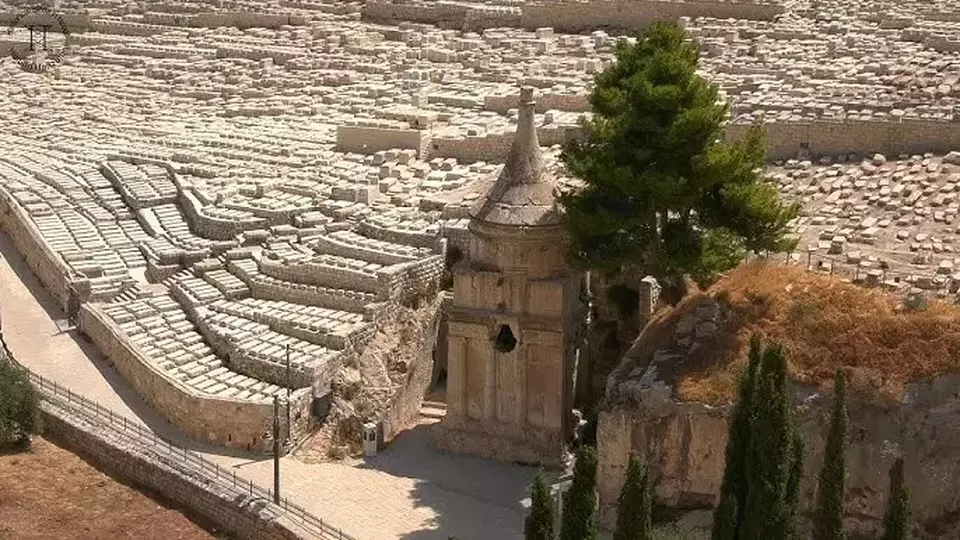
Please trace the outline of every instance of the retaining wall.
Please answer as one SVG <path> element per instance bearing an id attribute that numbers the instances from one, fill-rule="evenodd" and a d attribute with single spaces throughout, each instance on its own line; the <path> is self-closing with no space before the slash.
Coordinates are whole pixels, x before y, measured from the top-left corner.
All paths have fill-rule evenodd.
<path id="1" fill-rule="evenodd" d="M 390 242 L 424 248 L 439 249 L 439 244 L 440 240 L 437 234 L 414 231 L 390 229 L 375 224 L 364 220 L 357 225 L 357 233 L 368 237 Z"/>
<path id="2" fill-rule="evenodd" d="M 767 139 L 768 159 L 790 159 L 805 151 L 814 156 L 833 156 L 851 153 L 868 154 L 879 153 L 889 156 L 902 154 L 945 153 L 960 147 L 960 123 L 931 120 L 875 121 L 851 120 L 838 121 L 819 120 L 806 123 L 786 123 L 772 122 L 764 124 Z M 746 133 L 750 126 L 743 124 L 734 124 L 726 126 L 726 138 L 738 139 Z"/>
<path id="3" fill-rule="evenodd" d="M 425 130 L 339 125 L 336 132 L 336 150 L 344 152 L 352 152 L 368 154 L 383 150 L 398 149 L 413 149 L 418 152 L 418 156 L 422 157 L 426 155 L 430 141 L 430 132 Z"/>
<path id="4" fill-rule="evenodd" d="M 78 302 L 88 297 L 90 292 L 90 279 L 80 277 L 70 278 L 75 274 L 61 257 L 50 249 L 31 218 L 6 190 L 0 189 L 0 226 L 7 234 L 32 271 L 37 275 L 45 287 L 56 300 L 65 313 L 69 313 L 71 309 L 70 288 L 76 289 L 77 297 L 73 300 Z"/>
<path id="5" fill-rule="evenodd" d="M 443 274 L 445 258 L 443 253 L 413 262 L 395 266 L 378 273 L 378 293 L 383 301 L 394 301 L 403 304 L 408 304 L 439 289 L 439 283 Z"/>
<path id="6" fill-rule="evenodd" d="M 389 1 L 373 0 L 365 3 L 362 12 L 363 19 L 388 22 L 409 21 L 477 31 L 485 28 L 506 27 L 518 27 L 531 30 L 547 26 L 566 33 L 587 32 L 598 29 L 632 32 L 645 28 L 652 23 L 661 20 L 675 20 L 681 17 L 705 17 L 723 19 L 773 20 L 784 11 L 784 6 L 774 3 L 722 2 L 700 1 L 674 2 L 629 0 L 551 1 L 524 2 L 519 14 L 515 11 L 505 10 L 498 13 L 487 9 L 474 9 L 467 5 L 441 2 L 431 3 L 396 3 Z"/>
<path id="7" fill-rule="evenodd" d="M 513 142 L 514 133 L 494 134 L 476 137 L 432 138 L 429 157 L 453 158 L 466 163 L 481 161 L 496 163 L 503 163 L 509 154 Z M 573 125 L 551 124 L 537 128 L 537 135 L 541 146 L 547 147 L 555 145 L 561 145 L 581 132 L 581 127 Z"/>
<path id="8" fill-rule="evenodd" d="M 520 20 L 521 26 L 528 29 L 551 27 L 560 32 L 585 32 L 601 28 L 625 31 L 633 31 L 645 28 L 654 22 L 664 20 L 676 20 L 682 17 L 701 17 L 722 19 L 773 20 L 784 11 L 783 5 L 765 4 L 696 1 L 692 2 L 676 2 L 621 0 L 592 0 L 588 2 L 570 1 L 547 2 L 543 1 L 525 3 Z"/>
<path id="9" fill-rule="evenodd" d="M 199 236 L 213 240 L 234 241 L 239 234 L 246 231 L 266 228 L 273 223 L 265 218 L 259 217 L 253 217 L 243 220 L 234 220 L 215 217 L 205 213 L 203 209 L 205 205 L 194 193 L 192 189 L 181 191 L 179 198 L 180 207 L 192 230 Z"/>
<path id="10" fill-rule="evenodd" d="M 86 304 L 81 308 L 78 320 L 79 329 L 92 340 L 131 386 L 170 422 L 200 441 L 228 447 L 260 452 L 269 451 L 270 445 L 267 439 L 272 430 L 273 404 L 269 402 L 258 403 L 203 395 L 164 373 L 136 347 L 125 338 L 120 330 L 96 305 Z M 309 427 L 309 407 L 311 403 L 309 389 L 302 389 L 294 393 L 291 405 L 291 412 L 296 409 L 301 419 L 292 426 L 291 437 L 295 439 Z M 292 412 L 291 417 L 299 416 Z"/>
<path id="11" fill-rule="evenodd" d="M 165 458 L 137 445 L 132 445 L 105 430 L 100 430 L 81 419 L 47 402 L 41 404 L 41 415 L 45 435 L 61 443 L 108 473 L 131 481 L 137 485 L 159 494 L 194 511 L 217 524 L 236 538 L 254 540 L 294 540 L 308 537 L 303 530 L 284 516 L 264 508 L 266 501 L 253 499 L 239 488 L 226 488 L 209 484 L 208 480 L 199 475 L 185 474 L 170 457 Z"/>

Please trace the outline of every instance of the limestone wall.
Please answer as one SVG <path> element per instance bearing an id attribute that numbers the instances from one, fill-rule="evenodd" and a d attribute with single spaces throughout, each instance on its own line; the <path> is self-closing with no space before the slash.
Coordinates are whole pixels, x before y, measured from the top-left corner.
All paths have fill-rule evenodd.
<path id="1" fill-rule="evenodd" d="M 469 163 L 477 161 L 494 162 L 503 162 L 509 154 L 512 145 L 514 132 L 500 134 L 493 134 L 475 137 L 467 137 L 433 138 L 430 147 L 430 157 L 455 158 L 460 161 Z M 547 147 L 559 144 L 563 144 L 572 137 L 576 136 L 581 131 L 578 126 L 564 125 L 547 125 L 537 127 L 537 135 L 541 146 Z"/>
<path id="2" fill-rule="evenodd" d="M 372 21 L 377 21 L 394 24 L 398 21 L 407 21 L 440 25 L 444 23 L 455 26 L 462 25 L 466 19 L 467 6 L 439 2 L 427 4 L 423 3 L 410 4 L 379 1 L 365 2 L 362 12 L 363 18 Z"/>
<path id="3" fill-rule="evenodd" d="M 471 8 L 467 5 L 443 2 L 429 3 L 398 3 L 382 0 L 373 0 L 365 3 L 362 14 L 366 20 L 387 22 L 410 21 L 475 31 L 487 28 L 511 26 L 532 29 L 550 27 L 560 32 L 585 32 L 602 28 L 629 31 L 641 29 L 658 20 L 675 20 L 681 17 L 707 17 L 725 19 L 773 20 L 784 11 L 783 6 L 775 3 L 724 2 L 702 1 L 673 2 L 628 0 L 550 1 L 526 1 L 519 10 L 488 10 Z"/>
<path id="4" fill-rule="evenodd" d="M 394 243 L 419 247 L 435 249 L 439 249 L 439 239 L 437 235 L 429 233 L 411 230 L 403 231 L 393 229 L 389 229 L 367 221 L 364 221 L 358 224 L 356 232 L 364 236 Z"/>
<path id="5" fill-rule="evenodd" d="M 398 149 L 416 149 L 421 158 L 426 155 L 430 141 L 429 131 L 425 130 L 361 126 L 338 125 L 336 133 L 336 150 L 344 152 L 352 152 L 368 154 L 383 150 Z"/>
<path id="6" fill-rule="evenodd" d="M 174 463 L 175 456 L 162 457 L 145 448 L 130 443 L 104 430 L 98 430 L 83 420 L 45 401 L 40 408 L 45 434 L 95 464 L 100 469 L 157 493 L 190 509 L 213 522 L 236 538 L 255 540 L 292 540 L 303 538 L 305 531 L 288 519 L 270 512 L 258 510 L 261 505 L 244 504 L 252 499 L 240 488 L 225 489 L 221 486 L 211 486 L 205 478 L 183 473 L 183 464 Z"/>
<path id="7" fill-rule="evenodd" d="M 659 20 L 676 20 L 681 17 L 704 17 L 726 19 L 772 20 L 783 11 L 783 6 L 775 4 L 765 4 L 697 1 L 689 2 L 637 1 L 633 0 L 592 0 L 588 2 L 568 1 L 540 1 L 524 3 L 521 26 L 530 29 L 549 26 L 560 32 L 582 32 L 602 28 L 611 28 L 623 30 L 634 30 L 641 29 Z"/>
<path id="8" fill-rule="evenodd" d="M 121 332 L 97 305 L 87 303 L 81 308 L 78 320 L 79 329 L 90 339 L 143 398 L 169 421 L 202 442 L 253 451 L 266 451 L 270 448 L 267 438 L 272 429 L 273 405 L 268 402 L 260 403 L 201 395 L 191 388 L 165 374 L 136 347 L 124 338 Z M 296 439 L 309 425 L 310 389 L 301 389 L 294 394 L 290 409 L 301 419 L 292 426 L 291 436 Z"/>
<path id="9" fill-rule="evenodd" d="M 29 216 L 6 190 L 0 190 L 0 226 L 9 237 L 28 265 L 65 312 L 69 311 L 68 306 L 71 286 L 78 292 L 78 300 L 86 299 L 90 291 L 90 280 L 79 276 L 71 277 L 75 275 L 62 258 L 51 250 Z"/>
<path id="10" fill-rule="evenodd" d="M 580 112 L 591 112 L 588 94 L 558 94 L 547 92 L 537 94 L 536 111 L 541 113 L 553 110 Z M 490 95 L 484 96 L 484 110 L 494 111 L 505 115 L 509 109 L 516 109 L 520 99 L 520 93 L 508 95 Z"/>
<path id="11" fill-rule="evenodd" d="M 262 273 L 280 280 L 335 288 L 367 292 L 376 292 L 377 280 L 376 276 L 349 268 L 308 262 L 296 262 L 278 261 L 263 257 L 260 262 L 260 269 Z"/>
<path id="12" fill-rule="evenodd" d="M 437 292 L 443 274 L 445 255 L 439 254 L 416 261 L 388 268 L 378 273 L 378 293 L 383 301 L 394 301 L 406 304 L 433 292 Z"/>
<path id="13" fill-rule="evenodd" d="M 247 231 L 265 228 L 271 224 L 266 218 L 254 217 L 243 220 L 235 220 L 219 218 L 210 215 L 202 210 L 205 205 L 191 190 L 182 190 L 178 198 L 179 205 L 191 228 L 198 236 L 214 240 L 230 241 L 235 239 L 238 234 Z"/>
<path id="14" fill-rule="evenodd" d="M 850 530 L 873 535 L 882 520 L 888 488 L 887 471 L 896 457 L 901 455 L 905 458 L 906 478 L 915 517 L 922 523 L 950 520 L 960 508 L 960 497 L 955 480 L 960 474 L 960 433 L 956 411 L 960 409 L 960 375 L 940 376 L 929 382 L 907 385 L 902 404 L 892 408 L 881 408 L 851 394 L 848 398 L 849 436 L 846 457 L 848 474 L 845 506 Z M 640 393 L 641 401 L 625 400 L 601 410 L 597 435 L 599 460 L 598 485 L 602 523 L 609 528 L 615 523 L 617 498 L 626 472 L 630 451 L 640 452 L 651 465 L 656 501 L 667 506 L 683 508 L 711 507 L 715 505 L 723 473 L 730 409 L 710 407 L 700 403 L 676 403 L 654 388 Z M 808 388 L 797 388 L 795 399 L 800 430 L 806 443 L 806 458 L 802 490 L 803 508 L 808 511 L 814 505 L 816 479 L 821 463 L 832 397 L 817 394 Z"/>
<path id="15" fill-rule="evenodd" d="M 853 153 L 868 154 L 879 153 L 890 156 L 902 154 L 945 153 L 960 147 L 960 124 L 931 120 L 875 121 L 850 120 L 846 121 L 832 121 L 821 120 L 808 123 L 765 123 L 769 159 L 784 159 L 795 158 L 801 150 L 807 149 L 812 156 L 825 155 L 832 156 Z M 727 126 L 726 137 L 736 139 L 742 137 L 750 127 L 744 124 L 736 124 Z"/>

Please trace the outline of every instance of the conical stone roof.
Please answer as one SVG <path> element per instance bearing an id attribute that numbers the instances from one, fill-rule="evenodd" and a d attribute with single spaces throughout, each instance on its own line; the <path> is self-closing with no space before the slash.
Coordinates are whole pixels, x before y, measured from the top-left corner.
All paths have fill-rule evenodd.
<path id="1" fill-rule="evenodd" d="M 488 223 L 516 226 L 542 226 L 559 224 L 560 218 L 555 202 L 556 177 L 546 171 L 534 123 L 535 102 L 532 88 L 522 88 L 517 129 L 509 156 L 496 181 L 485 197 L 480 199 L 471 211 L 471 218 Z"/>

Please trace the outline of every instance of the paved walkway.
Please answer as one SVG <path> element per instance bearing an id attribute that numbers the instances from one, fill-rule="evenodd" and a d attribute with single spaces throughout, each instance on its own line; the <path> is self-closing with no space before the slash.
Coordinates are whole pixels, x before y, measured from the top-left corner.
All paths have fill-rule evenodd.
<path id="1" fill-rule="evenodd" d="M 513 540 L 522 538 L 522 506 L 534 469 L 468 457 L 439 454 L 429 446 L 430 422 L 425 422 L 397 438 L 385 452 L 374 458 L 343 464 L 307 464 L 291 458 L 281 459 L 282 495 L 357 538 L 375 540 L 400 538 L 415 540 L 447 540 L 451 535 L 463 540 Z M 272 488 L 272 460 L 259 457 L 232 455 L 196 443 L 168 424 L 138 396 L 90 343 L 76 332 L 59 330 L 68 326 L 61 311 L 23 260 L 6 235 L 0 232 L 0 319 L 4 336 L 15 357 L 33 370 L 151 429 L 168 439 L 201 452 L 222 465 L 237 468 L 239 474 L 266 488 Z"/>

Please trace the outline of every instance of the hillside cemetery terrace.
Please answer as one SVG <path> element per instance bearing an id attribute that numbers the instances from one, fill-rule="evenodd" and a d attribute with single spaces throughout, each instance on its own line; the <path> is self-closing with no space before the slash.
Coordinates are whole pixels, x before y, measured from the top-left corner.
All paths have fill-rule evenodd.
<path id="1" fill-rule="evenodd" d="M 290 432 L 308 432 L 340 368 L 360 355 L 391 309 L 437 293 L 448 247 L 465 241 L 468 208 L 490 184 L 511 146 L 521 85 L 536 87 L 536 124 L 549 166 L 569 185 L 558 162 L 560 146 L 580 132 L 593 77 L 613 61 L 619 29 L 574 28 L 573 15 L 588 8 L 605 17 L 624 7 L 647 14 L 620 22 L 635 31 L 656 14 L 678 18 L 703 47 L 702 70 L 731 103 L 730 138 L 759 121 L 766 127 L 771 160 L 770 179 L 803 205 L 797 263 L 809 252 L 863 269 L 862 280 L 887 280 L 874 270 L 897 270 L 913 285 L 949 290 L 954 282 L 960 158 L 947 152 L 960 147 L 960 8 L 949 2 L 824 0 L 769 2 L 345 2 L 296 0 L 220 2 L 217 11 L 191 2 L 62 2 L 58 8 L 69 25 L 71 47 L 60 64 L 43 74 L 25 72 L 9 57 L 0 63 L 0 224 L 53 295 L 68 312 L 82 304 L 76 322 L 145 398 L 169 419 L 202 440 L 247 449 L 266 449 L 275 395 L 291 399 Z M 0 21 L 12 22 L 26 2 L 0 2 Z M 26 38 L 24 29 L 5 29 L 0 38 L 5 46 Z"/>

